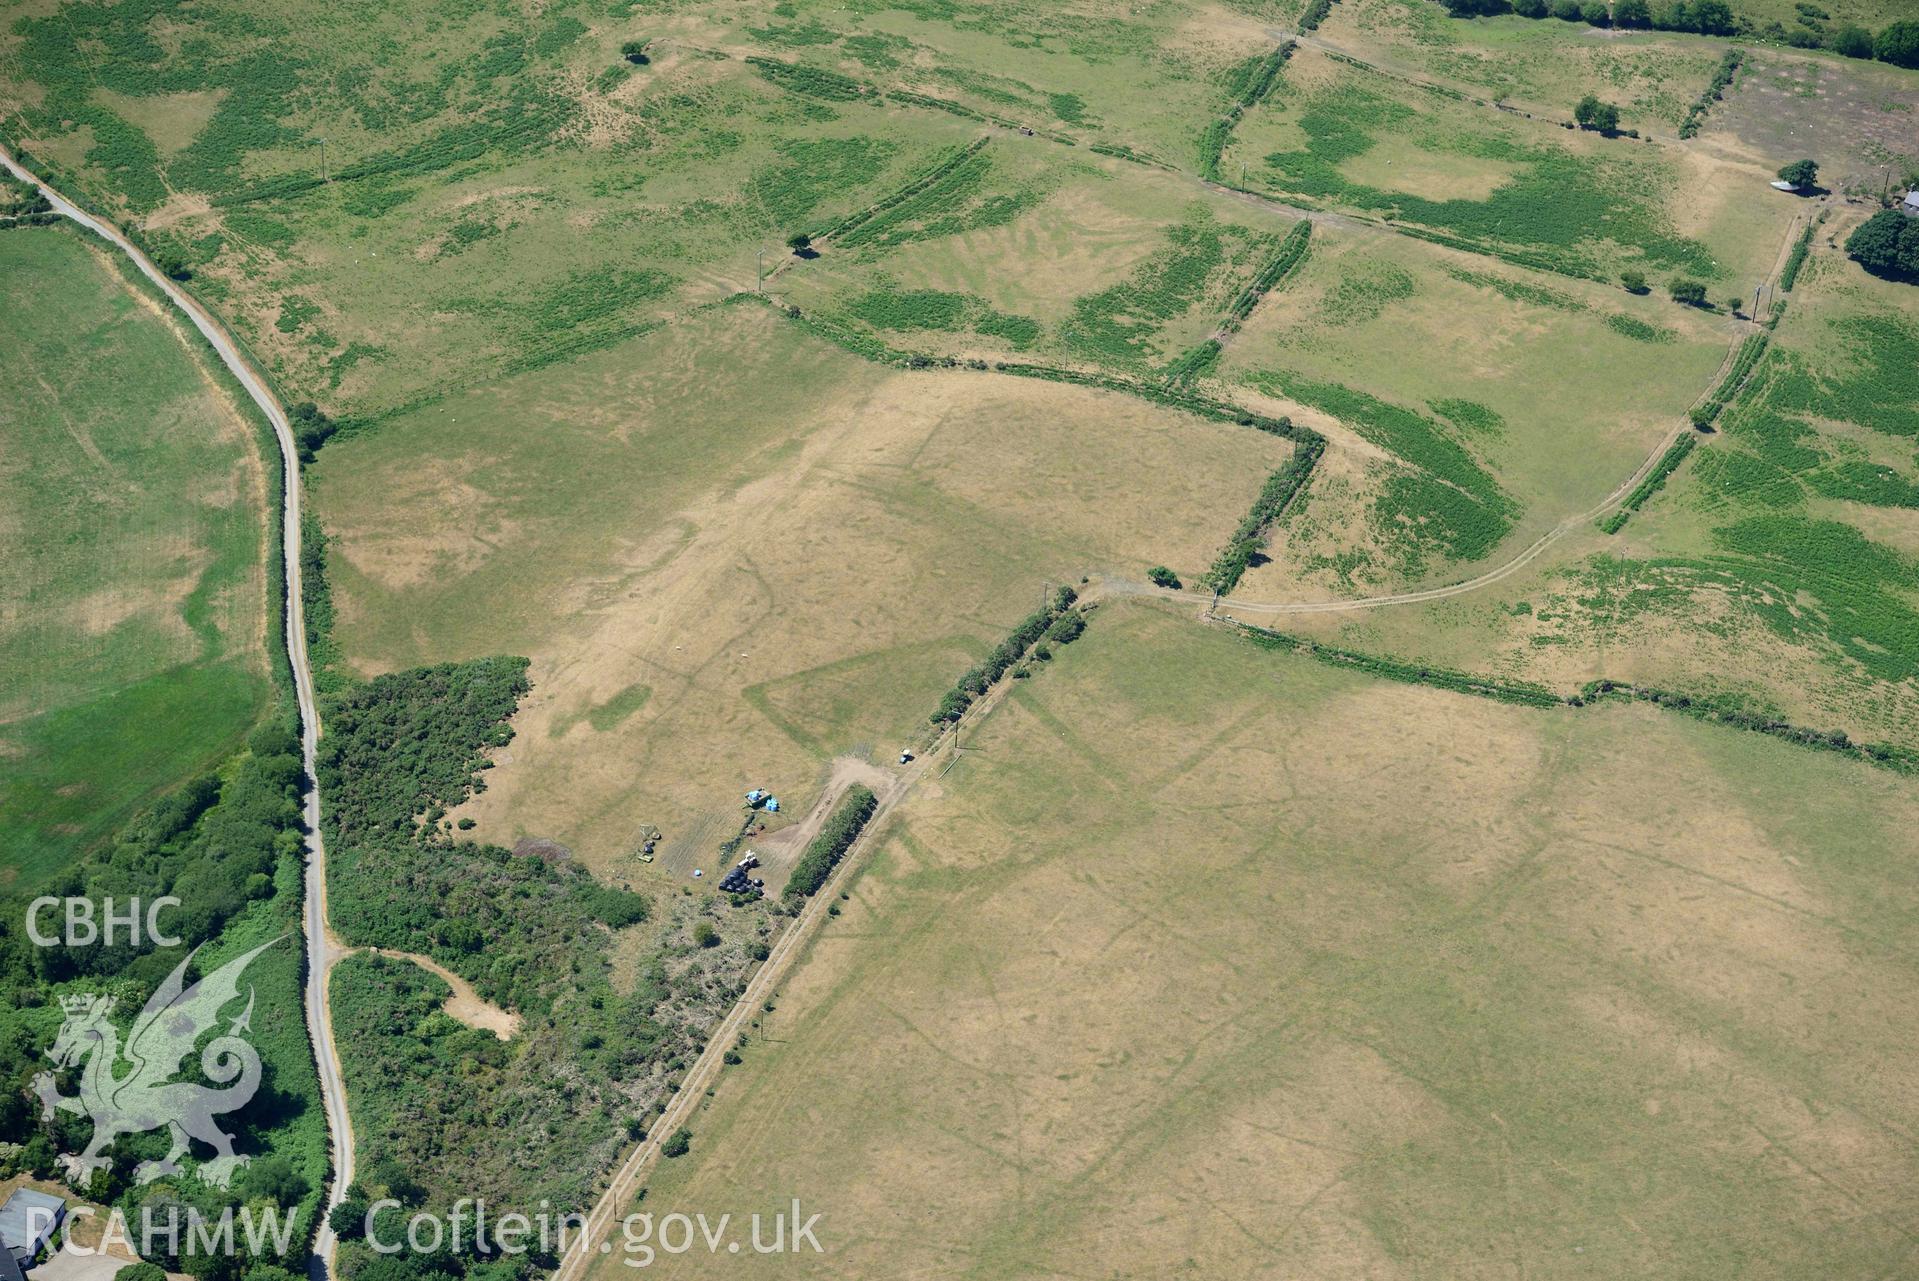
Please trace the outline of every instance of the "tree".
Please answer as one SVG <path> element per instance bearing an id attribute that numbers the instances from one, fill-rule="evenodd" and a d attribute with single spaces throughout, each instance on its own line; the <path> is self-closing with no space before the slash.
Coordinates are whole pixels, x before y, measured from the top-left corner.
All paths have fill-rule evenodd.
<path id="1" fill-rule="evenodd" d="M 1853 232 L 1846 244 L 1846 253 L 1869 271 L 1888 278 L 1919 281 L 1919 218 L 1909 217 L 1895 210 L 1882 210 Z"/>
<path id="2" fill-rule="evenodd" d="M 1716 35 L 1731 35 L 1736 29 L 1734 16 L 1729 6 L 1722 0 L 1697 0 L 1691 7 L 1692 28 L 1703 34 Z"/>
<path id="3" fill-rule="evenodd" d="M 1582 16 L 1589 25 L 1602 28 L 1610 26 L 1612 22 L 1610 7 L 1606 0 L 1586 0 L 1582 10 Z"/>
<path id="4" fill-rule="evenodd" d="M 1689 306 L 1702 307 L 1707 306 L 1707 286 L 1702 282 L 1682 278 L 1673 280 L 1669 286 L 1670 296 L 1676 301 Z"/>
<path id="5" fill-rule="evenodd" d="M 1574 113 L 1576 122 L 1583 128 L 1609 133 L 1617 130 L 1619 122 L 1619 111 L 1615 105 L 1599 101 L 1594 95 L 1588 94 L 1576 105 Z"/>
<path id="6" fill-rule="evenodd" d="M 338 1238 L 343 1241 L 360 1240 L 365 1234 L 365 1224 L 368 1208 L 368 1201 L 349 1196 L 328 1215 L 328 1223 Z"/>
<path id="7" fill-rule="evenodd" d="M 153 261 L 163 274 L 176 282 L 184 282 L 193 278 L 193 272 L 182 255 L 176 249 L 162 248 L 153 253 Z"/>
<path id="8" fill-rule="evenodd" d="M 1691 10 L 1684 0 L 1672 0 L 1671 3 L 1661 4 L 1653 13 L 1650 25 L 1656 29 L 1679 31 L 1693 31 L 1697 29 Z"/>
<path id="9" fill-rule="evenodd" d="M 621 48 L 622 57 L 629 63 L 636 65 L 646 65 L 651 61 L 646 51 L 649 42 L 644 40 L 632 40 L 624 43 Z"/>
<path id="10" fill-rule="evenodd" d="M 1818 167 L 1815 161 L 1807 158 L 1790 163 L 1778 170 L 1778 178 L 1797 189 L 1809 189 L 1816 186 Z"/>
<path id="11" fill-rule="evenodd" d="M 702 920 L 695 924 L 692 937 L 695 943 L 702 948 L 708 949 L 718 946 L 721 941 L 719 933 L 710 921 Z"/>
<path id="12" fill-rule="evenodd" d="M 684 1155 L 690 1150 L 692 1135 L 690 1129 L 683 1127 L 662 1142 L 660 1150 L 662 1155 L 668 1158 L 676 1158 Z"/>
<path id="13" fill-rule="evenodd" d="M 142 1261 L 121 1269 L 115 1275 L 116 1281 L 151 1281 L 166 1281 L 167 1273 L 159 1266 L 153 1263 Z"/>
<path id="14" fill-rule="evenodd" d="M 309 1191 L 309 1182 L 294 1168 L 290 1159 L 283 1155 L 274 1155 L 252 1161 L 246 1169 L 243 1183 L 246 1196 L 250 1198 L 261 1198 L 281 1206 L 295 1206 Z"/>
<path id="15" fill-rule="evenodd" d="M 1740 309 L 1743 304 L 1743 298 L 1736 296 L 1727 298 L 1724 304 L 1725 308 L 1728 313 L 1736 316 L 1740 314 Z"/>
<path id="16" fill-rule="evenodd" d="M 1643 295 L 1650 291 L 1644 273 L 1635 269 L 1629 269 L 1621 272 L 1621 282 L 1624 288 L 1629 292 L 1636 295 Z"/>
<path id="17" fill-rule="evenodd" d="M 806 256 L 811 250 L 811 237 L 806 233 L 802 232 L 790 235 L 786 242 L 787 246 L 797 255 Z"/>
<path id="18" fill-rule="evenodd" d="M 1907 68 L 1919 68 L 1919 22 L 1896 22 L 1883 30 L 1875 40 L 1874 47 L 1875 56 L 1880 60 Z"/>
<path id="19" fill-rule="evenodd" d="M 1552 16 L 1564 21 L 1576 22 L 1583 20 L 1583 9 L 1581 0 L 1554 0 L 1552 8 Z"/>
<path id="20" fill-rule="evenodd" d="M 1159 587 L 1177 590 L 1182 586 L 1181 581 L 1175 573 L 1165 566 L 1155 565 L 1146 572 L 1150 581 Z"/>
<path id="21" fill-rule="evenodd" d="M 1874 55 L 1874 41 L 1871 31 L 1856 25 L 1848 25 L 1835 32 L 1830 40 L 1832 49 L 1844 56 L 1856 59 L 1871 59 Z"/>
<path id="22" fill-rule="evenodd" d="M 1651 22 L 1651 13 L 1647 0 L 1618 0 L 1613 9 L 1613 21 L 1616 26 L 1641 28 L 1649 26 Z"/>
<path id="23" fill-rule="evenodd" d="M 1550 11 L 1548 0 L 1514 0 L 1513 9 L 1516 14 L 1527 18 L 1538 19 L 1547 17 Z"/>

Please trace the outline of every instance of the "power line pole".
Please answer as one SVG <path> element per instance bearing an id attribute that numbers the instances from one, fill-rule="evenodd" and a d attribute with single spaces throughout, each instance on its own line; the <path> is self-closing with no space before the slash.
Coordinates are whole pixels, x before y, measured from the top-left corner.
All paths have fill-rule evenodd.
<path id="1" fill-rule="evenodd" d="M 764 266 L 763 262 L 764 248 L 756 249 L 757 277 L 756 292 L 764 293 Z"/>

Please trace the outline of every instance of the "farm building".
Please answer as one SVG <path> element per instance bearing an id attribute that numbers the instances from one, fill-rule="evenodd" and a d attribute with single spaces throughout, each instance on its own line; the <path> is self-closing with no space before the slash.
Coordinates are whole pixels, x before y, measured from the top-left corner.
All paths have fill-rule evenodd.
<path id="1" fill-rule="evenodd" d="M 65 1203 L 61 1198 L 27 1188 L 19 1188 L 0 1208 L 0 1244 L 9 1258 L 23 1270 L 30 1265 L 53 1236 L 65 1214 Z"/>
<path id="2" fill-rule="evenodd" d="M 1908 216 L 1919 216 L 1919 188 L 1907 192 L 1901 206 L 1902 212 Z"/>

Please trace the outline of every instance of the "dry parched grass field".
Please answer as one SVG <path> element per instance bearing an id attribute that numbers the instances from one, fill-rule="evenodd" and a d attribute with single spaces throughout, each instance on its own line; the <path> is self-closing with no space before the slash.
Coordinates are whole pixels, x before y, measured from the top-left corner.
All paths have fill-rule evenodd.
<path id="1" fill-rule="evenodd" d="M 329 562 L 344 652 L 365 671 L 502 651 L 531 655 L 533 689 L 483 794 L 461 812 L 479 820 L 475 835 L 509 844 L 526 835 L 559 840 L 599 869 L 640 876 L 637 833 L 647 824 L 663 830 L 666 868 L 684 876 L 736 828 L 739 793 L 768 786 L 798 815 L 810 805 L 829 757 L 848 752 L 886 759 L 920 735 L 942 691 L 1055 584 L 1100 571 L 1138 577 L 1155 562 L 1202 570 L 1290 447 L 1285 441 L 1103 392 L 968 371 L 901 374 L 855 360 L 755 306 L 728 307 L 572 366 L 495 385 L 327 448 L 313 474 L 332 537 Z"/>
<path id="2" fill-rule="evenodd" d="M 1801 1277 L 1896 1275 L 1912 1254 L 1903 1192 L 1919 1174 L 1913 1070 L 1904 1048 L 1919 994 L 1909 937 L 1919 896 L 1907 849 L 1919 802 L 1897 779 L 1771 742 L 1633 708 L 1526 710 L 1334 671 L 1142 605 L 1116 604 L 977 732 L 962 764 L 896 814 L 883 849 L 699 1119 L 691 1157 L 663 1163 L 640 1207 L 650 1213 L 767 1214 L 796 1196 L 822 1220 L 823 1256 L 662 1255 L 663 1274 L 867 1277 Z M 627 1275 L 616 1253 L 595 1276 Z"/>

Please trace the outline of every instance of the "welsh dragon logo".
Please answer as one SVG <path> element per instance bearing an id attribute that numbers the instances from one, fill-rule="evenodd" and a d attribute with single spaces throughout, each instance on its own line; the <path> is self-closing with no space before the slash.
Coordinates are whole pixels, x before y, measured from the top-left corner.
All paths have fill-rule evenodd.
<path id="1" fill-rule="evenodd" d="M 110 1017 L 115 999 L 88 994 L 63 995 L 64 1022 L 48 1055 L 62 1069 L 82 1063 L 77 1097 L 59 1095 L 52 1072 L 41 1072 L 33 1082 L 46 1118 L 59 1109 L 87 1116 L 94 1124 L 90 1141 L 79 1155 L 62 1157 L 70 1180 L 79 1186 L 111 1161 L 104 1154 L 119 1137 L 167 1127 L 173 1146 L 162 1160 L 141 1162 L 134 1174 L 139 1185 L 183 1171 L 179 1163 L 193 1139 L 215 1150 L 218 1156 L 198 1166 L 199 1179 L 224 1189 L 249 1158 L 234 1152 L 232 1139 L 214 1120 L 247 1104 L 261 1081 L 261 1058 L 241 1034 L 249 1031 L 254 993 L 249 986 L 245 1009 L 200 1051 L 200 1066 L 207 1078 L 226 1089 L 185 1081 L 171 1081 L 205 1032 L 215 1029 L 222 1009 L 238 998 L 241 973 L 274 940 L 237 958 L 185 988 L 184 977 L 192 953 L 160 985 L 131 1026 L 124 1049 Z"/>

